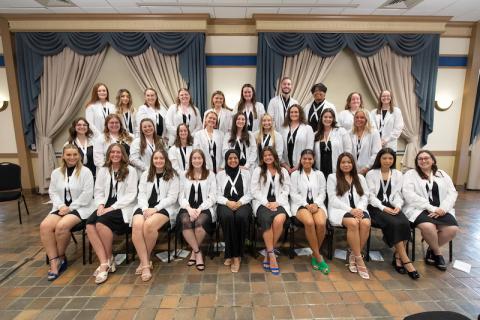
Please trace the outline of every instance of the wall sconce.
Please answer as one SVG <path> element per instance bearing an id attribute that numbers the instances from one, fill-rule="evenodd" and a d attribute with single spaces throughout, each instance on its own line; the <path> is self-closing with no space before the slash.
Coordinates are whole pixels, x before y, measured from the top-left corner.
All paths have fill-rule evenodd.
<path id="1" fill-rule="evenodd" d="M 8 106 L 9 105 L 8 100 L 0 100 L 0 112 L 5 111 Z"/>
<path id="2" fill-rule="evenodd" d="M 435 108 L 440 111 L 445 111 L 452 107 L 454 101 L 453 100 L 445 99 L 440 99 L 435 101 Z"/>

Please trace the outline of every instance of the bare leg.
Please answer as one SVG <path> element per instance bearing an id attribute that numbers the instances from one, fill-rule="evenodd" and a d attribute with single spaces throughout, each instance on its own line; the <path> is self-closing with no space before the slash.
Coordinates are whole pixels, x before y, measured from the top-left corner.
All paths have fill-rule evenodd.
<path id="1" fill-rule="evenodd" d="M 441 254 L 440 249 L 438 235 L 438 231 L 435 224 L 427 222 L 423 222 L 425 223 L 421 223 L 417 226 L 421 231 L 421 233 L 423 238 L 427 243 L 430 247 L 430 248 L 436 256 L 437 255 Z"/>
<path id="2" fill-rule="evenodd" d="M 315 222 L 315 227 L 317 238 L 319 250 L 320 250 L 324 240 L 326 232 L 326 223 L 327 217 L 325 213 L 322 209 L 318 208 L 320 209 L 314 214 L 313 213 L 313 218 Z M 323 258 L 320 253 L 321 260 L 316 260 L 320 262 L 324 259 Z"/>
<path id="3" fill-rule="evenodd" d="M 370 232 L 371 220 L 369 219 L 361 219 L 360 222 L 360 227 L 359 231 L 360 237 L 360 249 L 362 250 L 364 247 L 368 239 Z"/>
<path id="4" fill-rule="evenodd" d="M 158 232 L 163 226 L 165 224 L 169 221 L 168 217 L 162 214 L 154 214 L 145 221 L 144 225 L 143 234 L 144 234 L 147 253 L 148 258 L 151 254 L 158 238 Z"/>
<path id="5" fill-rule="evenodd" d="M 61 257 L 65 255 L 65 252 L 71 238 L 71 234 L 70 230 L 76 225 L 82 221 L 76 216 L 72 214 L 68 214 L 61 218 L 57 225 L 55 229 L 55 236 L 57 245 L 58 255 Z"/>
<path id="6" fill-rule="evenodd" d="M 144 229 L 145 219 L 143 215 L 138 214 L 133 216 L 132 227 L 132 241 L 134 245 L 138 255 L 140 262 L 140 266 L 144 266 L 148 265 L 148 256 L 145 238 L 144 237 Z"/>
<path id="7" fill-rule="evenodd" d="M 303 223 L 305 230 L 305 234 L 311 248 L 313 257 L 315 257 L 318 262 L 322 261 L 322 259 L 319 250 L 319 242 L 317 236 L 316 229 L 316 225 L 312 213 L 306 209 L 301 209 L 297 211 L 296 217 L 299 221 Z"/>
<path id="8" fill-rule="evenodd" d="M 273 249 L 277 244 L 280 237 L 283 231 L 283 227 L 286 219 L 286 215 L 284 214 L 280 214 L 276 216 L 275 217 L 272 224 L 272 230 L 273 236 L 272 234 L 273 241 L 271 249 L 269 249 L 269 251 L 273 251 Z M 273 254 L 270 254 L 270 264 L 271 268 L 275 268 L 279 266 L 278 265 L 274 252 Z"/>
<path id="9" fill-rule="evenodd" d="M 51 259 L 58 257 L 58 253 L 56 241 L 55 236 L 55 228 L 58 222 L 60 221 L 61 217 L 53 214 L 48 214 L 46 218 L 41 222 L 40 227 L 40 237 L 43 245 L 46 251 L 48 258 Z M 50 261 L 50 271 L 55 274 L 58 273 L 58 263 L 57 259 L 55 259 Z"/>
<path id="10" fill-rule="evenodd" d="M 103 242 L 101 238 L 101 235 L 98 229 L 99 226 L 102 226 L 102 224 L 98 223 L 94 224 L 87 224 L 86 228 L 89 240 L 100 262 L 100 264 L 108 264 L 108 260 L 110 257 L 110 255 L 107 255 Z M 100 266 L 101 268 L 100 272 L 101 271 L 105 271 L 108 269 L 105 267 Z"/>
<path id="11" fill-rule="evenodd" d="M 438 226 L 438 243 L 439 247 L 441 247 L 449 242 L 455 237 L 457 232 L 458 232 L 459 228 L 458 226 Z"/>

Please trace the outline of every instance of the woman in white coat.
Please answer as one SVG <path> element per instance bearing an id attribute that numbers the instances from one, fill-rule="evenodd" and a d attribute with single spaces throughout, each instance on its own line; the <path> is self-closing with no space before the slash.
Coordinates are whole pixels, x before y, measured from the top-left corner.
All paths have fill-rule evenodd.
<path id="1" fill-rule="evenodd" d="M 168 109 L 164 106 L 159 103 L 157 92 L 152 88 L 147 88 L 144 92 L 144 105 L 142 105 L 138 108 L 138 112 L 136 114 L 136 122 L 137 126 L 135 130 L 138 136 L 140 132 L 140 124 L 143 119 L 148 118 L 154 122 L 155 126 L 155 131 L 156 135 L 162 138 L 164 143 L 167 144 L 168 140 L 168 133 L 166 121 Z"/>
<path id="2" fill-rule="evenodd" d="M 291 178 L 291 184 L 290 201 L 292 214 L 304 225 L 306 237 L 313 252 L 311 262 L 313 269 L 321 271 L 324 274 L 328 274 L 330 269 L 320 253 L 320 249 L 322 245 L 326 232 L 327 210 L 324 203 L 326 196 L 326 181 L 321 171 L 313 169 L 314 161 L 314 151 L 310 149 L 304 149 L 301 154 L 299 170 L 292 173 Z"/>
<path id="3" fill-rule="evenodd" d="M 233 114 L 239 113 L 243 113 L 247 121 L 247 125 L 248 131 L 253 132 L 259 130 L 260 121 L 261 117 L 265 114 L 265 109 L 264 105 L 260 102 L 256 101 L 256 95 L 254 87 L 250 84 L 244 84 L 241 89 L 241 94 L 240 99 L 237 105 L 233 110 Z"/>
<path id="4" fill-rule="evenodd" d="M 348 95 L 346 101 L 345 110 L 338 113 L 337 117 L 338 125 L 344 128 L 348 133 L 352 129 L 354 121 L 354 116 L 357 111 L 364 108 L 363 104 L 363 100 L 361 94 L 357 92 L 353 92 Z"/>
<path id="5" fill-rule="evenodd" d="M 93 132 L 95 137 L 99 136 L 103 133 L 105 121 L 106 117 L 110 114 L 115 113 L 115 105 L 109 102 L 109 93 L 108 89 L 106 85 L 102 83 L 96 83 L 92 89 L 91 98 L 86 107 L 85 116 L 90 125 L 90 128 Z"/>
<path id="6" fill-rule="evenodd" d="M 369 273 L 362 257 L 361 252 L 366 243 L 369 236 L 371 223 L 369 214 L 367 210 L 369 194 L 367 184 L 365 178 L 357 172 L 353 156 L 349 153 L 341 153 L 338 159 L 336 173 L 329 175 L 327 182 L 328 205 L 329 221 L 334 226 L 344 226 L 347 230 L 347 242 L 351 251 L 348 258 L 350 272 L 357 273 L 364 279 L 369 279 Z"/>
<path id="7" fill-rule="evenodd" d="M 286 169 L 281 167 L 279 159 L 274 148 L 267 146 L 261 151 L 261 165 L 254 170 L 251 182 L 251 190 L 253 199 L 252 204 L 254 213 L 257 218 L 258 223 L 263 231 L 262 235 L 266 246 L 266 254 L 263 263 L 263 267 L 265 271 L 269 271 L 274 275 L 279 275 L 280 271 L 274 251 L 274 249 L 283 231 L 283 227 L 286 220 L 291 215 L 288 197 L 290 190 L 290 178 Z"/>
<path id="8" fill-rule="evenodd" d="M 120 116 L 123 121 L 122 125 L 130 134 L 135 135 L 137 129 L 136 114 L 135 110 L 132 105 L 132 99 L 130 91 L 126 89 L 119 89 L 116 99 L 116 113 Z"/>
<path id="9" fill-rule="evenodd" d="M 371 170 L 367 173 L 366 178 L 367 184 L 369 188 L 369 202 L 368 211 L 371 217 L 373 225 L 382 229 L 384 242 L 390 247 L 394 247 L 395 249 L 392 260 L 392 265 L 399 274 L 408 274 L 414 281 L 420 277 L 413 265 L 410 261 L 406 252 L 405 245 L 410 239 L 411 235 L 410 227 L 410 223 L 402 211 L 403 199 L 401 192 L 403 181 L 403 176 L 401 172 L 395 169 L 396 163 L 396 155 L 392 148 L 383 148 L 378 153 Z"/>
<path id="10" fill-rule="evenodd" d="M 212 170 L 215 175 L 223 165 L 222 149 L 223 145 L 223 135 L 220 131 L 215 128 L 217 121 L 217 114 L 212 110 L 208 110 L 205 114 L 205 118 L 204 129 L 199 131 L 193 134 L 193 148 L 202 150 L 206 157 L 206 166 L 208 170 Z"/>
<path id="11" fill-rule="evenodd" d="M 283 126 L 280 132 L 282 136 L 284 145 L 282 165 L 290 174 L 298 169 L 301 152 L 306 149 L 313 149 L 314 145 L 314 134 L 312 129 L 306 122 L 305 115 L 301 106 L 297 104 L 295 104 L 288 108 Z"/>
<path id="12" fill-rule="evenodd" d="M 393 105 L 393 98 L 391 94 L 388 90 L 384 90 L 380 93 L 377 109 L 370 111 L 370 116 L 376 129 L 378 130 L 381 138 L 381 143 L 383 148 L 387 147 L 397 151 L 397 141 L 401 134 L 404 126 L 403 116 L 402 115 L 401 110 Z"/>
<path id="13" fill-rule="evenodd" d="M 315 137 L 314 147 L 316 168 L 322 172 L 326 180 L 331 173 L 335 173 L 336 169 L 336 163 L 339 155 L 344 152 L 352 153 L 352 146 L 349 134 L 347 133 L 345 129 L 337 126 L 335 111 L 329 108 L 325 108 L 322 112 Z"/>
<path id="14" fill-rule="evenodd" d="M 458 224 L 455 218 L 455 211 L 454 207 L 458 194 L 451 179 L 445 171 L 438 169 L 435 156 L 429 150 L 422 150 L 417 153 L 415 164 L 415 169 L 410 170 L 404 175 L 403 188 L 402 189 L 405 201 L 404 211 L 409 220 L 413 222 L 414 226 L 421 230 L 422 236 L 429 246 L 426 253 L 425 261 L 427 264 L 434 265 L 440 270 L 445 271 L 447 266 L 441 252 L 440 248 L 454 238 L 459 229 Z"/>
<path id="15" fill-rule="evenodd" d="M 49 194 L 52 204 L 52 208 L 50 212 L 40 225 L 40 237 L 50 262 L 50 269 L 47 275 L 49 281 L 55 280 L 67 267 L 67 261 L 65 252 L 70 240 L 70 230 L 77 225 L 88 218 L 94 209 L 93 197 L 93 177 L 91 172 L 87 167 L 83 166 L 78 148 L 71 144 L 67 144 L 63 149 L 61 167 L 54 170 L 51 175 L 49 190 Z"/>
<path id="16" fill-rule="evenodd" d="M 136 249 L 140 262 L 139 266 L 136 270 L 135 274 L 140 275 L 143 281 L 149 281 L 152 276 L 151 272 L 152 264 L 150 257 L 158 237 L 158 232 L 168 221 L 175 222 L 178 209 L 178 196 L 180 188 L 178 175 L 172 167 L 171 162 L 169 161 L 167 152 L 163 149 L 158 149 L 152 154 L 149 169 L 143 173 L 140 179 L 137 208 L 134 213 L 132 221 L 132 240 Z"/>
<path id="17" fill-rule="evenodd" d="M 108 147 L 105 164 L 97 173 L 97 177 L 95 185 L 94 198 L 95 204 L 97 208 L 90 216 L 87 221 L 87 232 L 89 240 L 101 264 L 94 273 L 95 279 L 95 283 L 100 284 L 107 280 L 109 272 L 115 272 L 116 268 L 112 253 L 113 233 L 118 234 L 125 234 L 128 230 L 136 203 L 137 193 L 137 177 L 136 170 L 132 167 L 128 165 L 129 160 L 125 150 L 122 144 L 114 143 Z"/>
<path id="18" fill-rule="evenodd" d="M 240 168 L 250 170 L 251 173 L 256 166 L 257 158 L 257 148 L 254 135 L 251 131 L 248 131 L 246 124 L 246 119 L 245 115 L 241 113 L 237 113 L 233 118 L 232 123 L 232 127 L 229 135 L 224 139 L 223 143 L 222 154 L 224 154 L 231 149 L 235 149 L 238 153 L 240 157 Z"/>
<path id="19" fill-rule="evenodd" d="M 194 149 L 191 154 L 189 161 L 189 168 L 185 176 L 181 177 L 179 198 L 180 210 L 177 217 L 177 228 L 182 231 L 183 237 L 193 250 L 187 265 L 191 266 L 195 265 L 198 271 L 204 271 L 205 267 L 204 260 L 201 252 L 200 247 L 207 233 L 211 235 L 215 231 L 216 211 L 216 183 L 215 174 L 207 169 L 204 153 L 199 149 Z"/>
<path id="20" fill-rule="evenodd" d="M 137 169 L 137 176 L 139 180 L 143 172 L 147 170 L 150 166 L 152 155 L 156 150 L 166 149 L 161 138 L 155 134 L 155 125 L 153 121 L 149 118 L 145 118 L 141 120 L 139 127 L 140 127 L 140 132 L 139 137 L 135 138 L 131 144 L 130 153 L 129 160 L 130 158 L 130 164 Z"/>
<path id="21" fill-rule="evenodd" d="M 169 140 L 169 145 L 173 144 L 174 137 L 176 130 L 179 124 L 184 123 L 189 127 L 191 133 L 193 134 L 198 131 L 202 130 L 202 120 L 201 115 L 199 110 L 193 103 L 193 101 L 189 92 L 186 88 L 182 88 L 178 91 L 178 95 L 176 100 L 176 104 L 171 105 L 168 110 L 166 118 L 166 125 L 168 130 Z"/>
<path id="22" fill-rule="evenodd" d="M 360 174 L 365 175 L 372 166 L 378 153 L 381 148 L 381 143 L 380 136 L 377 130 L 371 126 L 368 114 L 365 110 L 361 109 L 355 113 L 354 120 L 354 125 L 350 133 L 350 137 L 352 142 L 352 155 L 355 156 L 357 169 Z"/>
<path id="23" fill-rule="evenodd" d="M 238 152 L 232 149 L 226 152 L 225 157 L 225 170 L 220 171 L 217 175 L 217 211 L 218 219 L 222 228 L 225 241 L 225 265 L 230 267 L 231 272 L 235 273 L 239 271 L 240 265 L 244 252 L 245 237 L 248 232 L 249 219 L 252 214 L 250 186 L 250 176 L 249 171 L 240 167 L 240 160 Z"/>
<path id="24" fill-rule="evenodd" d="M 211 105 L 210 109 L 214 111 L 217 115 L 218 119 L 216 127 L 218 130 L 225 134 L 229 133 L 231 129 L 232 119 L 233 116 L 232 111 L 225 103 L 225 94 L 221 91 L 217 90 L 212 94 L 211 99 Z M 205 117 L 204 120 L 205 122 Z"/>
<path id="25" fill-rule="evenodd" d="M 73 121 L 71 126 L 69 129 L 69 137 L 66 144 L 72 144 L 76 146 L 79 150 L 81 158 L 82 164 L 91 170 L 93 176 L 95 177 L 96 172 L 96 168 L 93 157 L 93 149 L 94 137 L 93 132 L 90 128 L 88 121 L 84 117 L 79 117 Z"/>
<path id="26" fill-rule="evenodd" d="M 272 116 L 268 114 L 263 114 L 260 119 L 260 126 L 258 131 L 254 132 L 254 136 L 256 140 L 257 146 L 257 155 L 258 163 L 260 163 L 260 155 L 261 151 L 264 147 L 269 146 L 273 147 L 276 151 L 278 155 L 283 155 L 283 139 L 280 133 L 277 131 L 275 129 Z"/>
<path id="27" fill-rule="evenodd" d="M 185 174 L 188 169 L 188 165 L 191 152 L 193 149 L 193 138 L 186 124 L 180 124 L 177 128 L 176 133 L 176 137 L 173 145 L 168 149 L 168 155 L 174 169 L 181 176 Z"/>

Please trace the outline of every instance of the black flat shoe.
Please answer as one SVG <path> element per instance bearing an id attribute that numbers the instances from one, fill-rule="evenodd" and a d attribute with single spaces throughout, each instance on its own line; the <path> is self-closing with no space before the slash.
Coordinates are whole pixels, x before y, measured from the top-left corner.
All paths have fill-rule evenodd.
<path id="1" fill-rule="evenodd" d="M 438 269 L 442 271 L 446 271 L 447 270 L 447 266 L 445 262 L 444 257 L 441 255 L 436 255 L 434 256 L 435 261 L 435 265 L 437 268 Z"/>
<path id="2" fill-rule="evenodd" d="M 392 265 L 397 272 L 401 274 L 405 274 L 406 272 L 406 270 L 403 265 L 399 266 L 398 266 L 396 262 L 397 260 L 401 262 L 400 258 L 396 257 L 394 252 L 392 260 Z"/>
<path id="3" fill-rule="evenodd" d="M 418 270 L 410 271 L 409 271 L 405 269 L 406 272 L 411 279 L 416 280 L 420 278 L 420 276 L 418 272 L 416 271 Z M 404 265 L 404 266 L 408 264 L 412 264 L 413 265 L 411 261 L 409 261 L 402 264 Z"/>
<path id="4" fill-rule="evenodd" d="M 428 265 L 435 265 L 435 256 L 432 250 L 428 246 L 426 253 L 425 259 L 425 263 Z"/>

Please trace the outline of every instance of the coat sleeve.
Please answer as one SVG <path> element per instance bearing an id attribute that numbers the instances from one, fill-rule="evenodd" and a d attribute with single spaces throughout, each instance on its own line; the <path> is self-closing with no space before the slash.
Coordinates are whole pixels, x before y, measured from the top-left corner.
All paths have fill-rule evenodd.
<path id="1" fill-rule="evenodd" d="M 395 189 L 397 190 L 393 197 L 392 201 L 392 205 L 393 205 L 397 208 L 402 208 L 404 203 L 404 201 L 401 190 L 401 187 L 403 184 L 403 174 L 399 171 L 394 170 L 395 173 L 396 171 L 396 185 L 397 183 L 400 187 Z"/>
<path id="2" fill-rule="evenodd" d="M 347 152 L 352 153 L 353 145 L 352 147 L 352 142 L 350 138 L 350 136 L 346 130 L 342 128 L 344 130 L 341 130 L 341 136 L 343 148 L 344 152 Z"/>
<path id="3" fill-rule="evenodd" d="M 171 134 L 176 132 L 176 127 L 174 123 L 174 119 L 175 113 L 177 108 L 175 104 L 174 104 L 170 106 L 167 112 L 165 123 L 168 131 L 170 135 Z M 195 132 L 191 132 L 192 134 Z"/>
<path id="4" fill-rule="evenodd" d="M 65 206 L 63 194 L 63 190 L 59 187 L 59 182 L 61 177 L 61 173 L 57 170 L 54 170 L 51 175 L 51 179 L 49 187 L 49 196 L 54 208 L 61 208 L 59 207 Z"/>
<path id="5" fill-rule="evenodd" d="M 283 156 L 284 144 L 282 135 L 277 131 L 275 131 L 275 148 L 279 157 L 281 158 Z M 258 156 L 260 156 L 259 154 Z"/>
<path id="6" fill-rule="evenodd" d="M 225 206 L 228 200 L 225 196 L 224 198 L 224 190 L 222 190 L 224 185 L 225 173 L 226 172 L 222 171 L 218 173 L 217 173 L 216 177 L 217 195 L 217 203 Z"/>
<path id="7" fill-rule="evenodd" d="M 95 206 L 97 207 L 100 205 L 105 205 L 106 197 L 105 192 L 105 188 L 107 181 L 106 176 L 105 178 L 107 169 L 103 167 L 97 172 L 96 180 L 95 181 L 94 196 Z"/>
<path id="8" fill-rule="evenodd" d="M 289 201 L 288 198 L 290 191 L 291 184 L 290 179 L 290 177 L 287 170 L 283 168 L 282 169 L 282 174 L 284 178 L 284 181 L 280 192 L 280 196 L 278 197 L 277 202 L 281 205 L 285 207 L 286 210 L 289 205 Z"/>
<path id="9" fill-rule="evenodd" d="M 402 114 L 400 109 L 398 108 L 394 108 L 394 125 L 389 138 L 388 141 L 392 141 L 397 140 L 400 136 L 403 130 L 404 126 L 404 122 Z"/>
<path id="10" fill-rule="evenodd" d="M 294 204 L 298 205 L 299 206 L 303 206 L 307 205 L 307 203 L 306 198 L 301 196 L 300 191 L 298 187 L 300 178 L 299 171 L 294 171 L 296 172 L 293 172 L 290 178 L 291 183 L 290 194 L 290 201 Z M 294 212 L 292 212 L 292 214 L 297 214 Z"/>
<path id="11" fill-rule="evenodd" d="M 127 207 L 134 203 L 136 199 L 137 195 L 137 172 L 133 167 L 129 167 L 129 172 L 124 183 L 126 183 L 126 187 L 125 192 L 121 197 L 118 197 L 117 201 L 110 206 L 114 209 L 122 209 Z"/>
<path id="12" fill-rule="evenodd" d="M 375 171 L 371 170 L 373 171 L 369 171 L 366 175 L 366 180 L 369 192 L 369 202 L 372 206 L 377 208 L 383 211 L 385 207 L 382 203 L 377 197 L 376 195 L 377 193 L 375 179 Z"/>
<path id="13" fill-rule="evenodd" d="M 254 136 L 253 133 L 249 133 L 249 144 L 250 144 L 247 151 L 248 155 L 247 157 L 248 161 L 246 164 L 247 169 L 248 168 L 251 168 L 255 166 L 257 159 L 257 152 L 256 141 Z"/>
<path id="14" fill-rule="evenodd" d="M 261 184 L 260 169 L 258 168 L 254 170 L 251 181 L 251 188 L 250 188 L 253 199 L 257 201 L 262 205 L 266 206 L 268 202 L 266 195 L 262 195 Z"/>
<path id="15" fill-rule="evenodd" d="M 148 208 L 149 207 L 148 202 L 147 196 L 149 192 L 148 193 L 147 186 L 147 180 L 148 172 L 144 172 L 141 176 L 139 185 L 138 186 L 138 191 L 139 189 L 138 196 L 138 206 L 142 211 Z"/>
<path id="16" fill-rule="evenodd" d="M 90 170 L 83 166 L 80 175 L 80 182 L 82 186 L 82 190 L 81 194 L 77 198 L 73 200 L 69 207 L 71 210 L 75 210 L 84 207 L 88 206 L 93 200 L 93 193 L 94 183 L 93 176 Z"/>
<path id="17" fill-rule="evenodd" d="M 368 168 L 371 168 L 373 165 L 375 161 L 375 159 L 378 153 L 381 149 L 382 148 L 380 136 L 378 130 L 377 132 L 376 130 L 372 132 L 372 138 L 369 165 L 368 163 Z"/>
<path id="18" fill-rule="evenodd" d="M 85 113 L 85 117 L 89 124 L 89 128 L 91 129 L 94 134 L 95 138 L 96 137 L 101 135 L 100 129 L 95 126 L 95 113 L 93 105 L 90 105 L 86 108 Z"/>
<path id="19" fill-rule="evenodd" d="M 183 174 L 180 180 L 180 185 L 179 200 L 179 204 L 182 209 L 187 209 L 188 206 L 189 208 L 189 204 L 186 192 L 188 192 L 186 187 L 187 183 L 187 179 Z"/>
<path id="20" fill-rule="evenodd" d="M 429 203 L 428 199 L 418 194 L 415 189 L 416 180 L 414 176 L 418 174 L 412 169 L 404 175 L 403 182 L 402 193 L 406 202 L 411 206 L 418 209 L 423 210 L 427 210 L 433 212 L 436 208 Z"/>
<path id="21" fill-rule="evenodd" d="M 174 175 L 174 177 L 169 181 L 168 190 L 167 196 L 160 201 L 155 207 L 158 211 L 162 209 L 167 208 L 173 205 L 177 202 L 180 188 L 179 176 Z"/>
<path id="22" fill-rule="evenodd" d="M 138 138 L 131 143 L 130 152 L 130 158 L 129 156 L 130 164 L 133 166 L 137 169 L 138 169 L 142 171 L 148 170 L 141 158 L 140 147 L 140 139 Z"/>
<path id="23" fill-rule="evenodd" d="M 196 117 L 196 124 L 194 130 L 193 128 L 193 132 L 196 132 L 202 130 L 203 126 L 203 123 L 201 114 L 198 108 L 194 106 Z"/>
<path id="24" fill-rule="evenodd" d="M 243 205 L 250 203 L 252 199 L 250 188 L 250 181 L 251 181 L 250 177 L 250 173 L 248 170 L 244 170 L 242 171 L 242 175 L 244 190 L 244 194 L 239 200 L 239 202 Z"/>
<path id="25" fill-rule="evenodd" d="M 140 123 L 143 119 L 148 117 L 146 111 L 146 109 L 143 105 L 139 107 L 138 111 L 135 116 L 136 121 L 136 125 L 134 131 L 136 136 L 139 136 L 140 134 Z"/>
<path id="26" fill-rule="evenodd" d="M 319 206 L 325 206 L 326 190 L 326 181 L 323 173 L 321 172 L 317 172 L 320 174 L 317 174 L 317 183 L 319 187 L 319 193 L 316 198 L 315 196 L 314 203 L 315 203 Z"/>
<path id="27" fill-rule="evenodd" d="M 337 196 L 336 191 L 336 181 L 335 177 L 331 174 L 328 178 L 327 183 L 327 191 L 329 199 L 329 206 L 330 206 L 336 209 L 343 210 L 346 212 L 350 212 L 352 209 L 349 205 L 345 203 Z"/>
<path id="28" fill-rule="evenodd" d="M 212 208 L 216 203 L 216 195 L 217 191 L 215 175 L 211 171 L 207 179 L 207 183 L 209 187 L 209 191 L 208 194 L 207 199 L 203 201 L 201 205 L 199 207 L 200 210 L 204 210 Z"/>
<path id="29" fill-rule="evenodd" d="M 103 134 L 97 137 L 94 141 L 93 146 L 93 157 L 95 166 L 100 167 L 104 166 L 105 160 L 105 151 L 104 149 L 105 143 Z"/>
<path id="30" fill-rule="evenodd" d="M 180 165 L 179 160 L 177 157 L 177 155 L 175 147 L 174 148 L 173 146 L 169 148 L 168 153 L 169 161 L 170 159 L 173 168 L 176 172 L 180 174 L 182 170 L 180 169 Z"/>
<path id="31" fill-rule="evenodd" d="M 362 175 L 358 175 L 360 180 L 361 185 L 364 192 L 364 193 L 360 198 L 359 202 L 357 203 L 357 207 L 365 211 L 367 210 L 369 199 L 369 194 L 370 194 L 367 183 L 365 179 Z"/>
<path id="32" fill-rule="evenodd" d="M 444 210 L 446 212 L 450 212 L 454 207 L 458 194 L 453 183 L 451 179 L 444 171 L 440 171 L 440 172 L 443 176 L 445 181 L 445 184 L 448 189 L 446 197 L 442 200 L 440 204 L 440 208 Z"/>
<path id="33" fill-rule="evenodd" d="M 310 149 L 313 150 L 314 144 L 314 133 L 312 127 L 308 125 L 306 125 L 306 130 L 307 128 L 306 135 L 306 149 Z"/>

